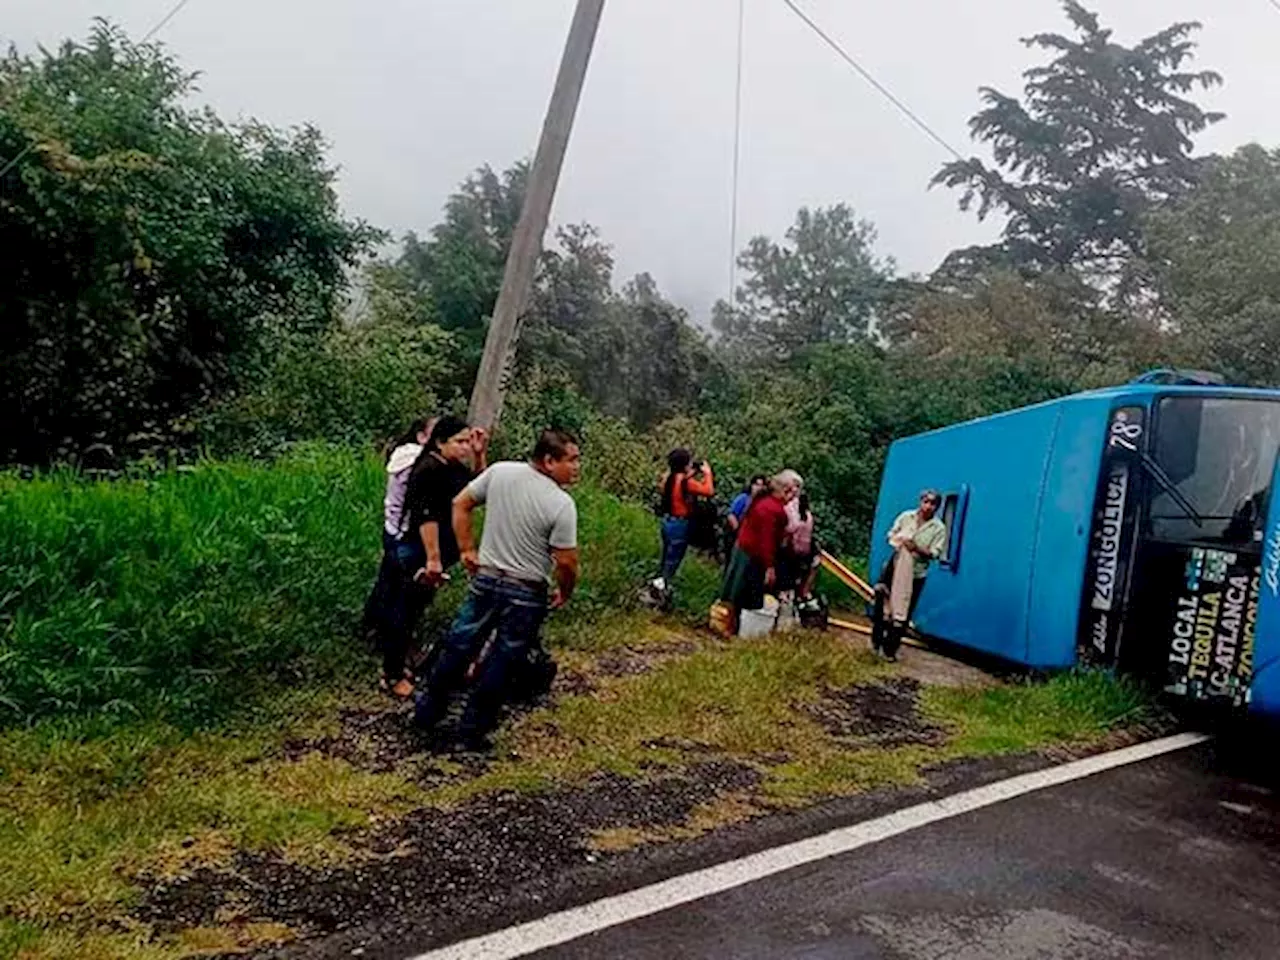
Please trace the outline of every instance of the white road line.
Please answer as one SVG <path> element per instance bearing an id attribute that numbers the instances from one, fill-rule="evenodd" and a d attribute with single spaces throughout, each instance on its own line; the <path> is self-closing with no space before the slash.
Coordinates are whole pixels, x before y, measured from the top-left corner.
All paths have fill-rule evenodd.
<path id="1" fill-rule="evenodd" d="M 1027 794 L 1200 744 L 1210 738 L 1203 734 L 1185 733 L 1019 776 L 891 813 L 885 816 L 764 851 L 550 915 L 533 921 L 431 951 L 410 960 L 512 960 L 583 936 L 738 887 L 799 866 L 843 854 L 925 826 Z"/>

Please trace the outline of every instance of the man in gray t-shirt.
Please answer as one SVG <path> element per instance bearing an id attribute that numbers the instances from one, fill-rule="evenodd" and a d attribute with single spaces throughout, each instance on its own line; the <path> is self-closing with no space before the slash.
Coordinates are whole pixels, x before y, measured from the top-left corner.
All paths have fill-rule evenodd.
<path id="1" fill-rule="evenodd" d="M 518 579 L 533 582 L 546 581 L 554 552 L 576 550 L 577 516 L 575 502 L 551 476 L 527 462 L 504 462 L 495 465 L 465 487 L 463 504 L 488 505 L 477 563 L 481 570 L 494 570 Z"/>
<path id="2" fill-rule="evenodd" d="M 491 634 L 495 641 L 481 666 L 458 731 L 463 749 L 486 749 L 514 671 L 524 664 L 548 610 L 567 604 L 578 581 L 577 508 L 565 490 L 580 478 L 581 460 L 578 444 L 567 433 L 544 431 L 527 463 L 504 462 L 494 465 L 469 484 L 453 503 L 453 525 L 464 564 L 472 577 L 469 593 L 417 698 L 414 722 L 424 730 L 432 730 L 444 716 L 451 695 L 463 686 L 469 669 Z M 474 511 L 484 504 L 486 517 L 480 550 L 476 550 L 472 520 Z M 554 586 L 548 591 L 547 573 L 553 574 Z"/>

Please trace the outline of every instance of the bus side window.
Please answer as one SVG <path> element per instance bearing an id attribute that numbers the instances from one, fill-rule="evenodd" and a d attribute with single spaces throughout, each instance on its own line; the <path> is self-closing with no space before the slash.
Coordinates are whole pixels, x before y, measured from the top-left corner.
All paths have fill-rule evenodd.
<path id="1" fill-rule="evenodd" d="M 969 490 L 967 486 L 962 486 L 959 492 L 946 494 L 943 501 L 941 518 L 947 532 L 946 552 L 940 560 L 941 566 L 954 572 L 958 568 L 965 516 L 967 508 Z"/>

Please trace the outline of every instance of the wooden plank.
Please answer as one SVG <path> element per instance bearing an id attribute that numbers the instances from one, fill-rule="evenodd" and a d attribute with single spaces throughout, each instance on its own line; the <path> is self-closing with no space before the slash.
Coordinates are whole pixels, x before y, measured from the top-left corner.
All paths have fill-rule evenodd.
<path id="1" fill-rule="evenodd" d="M 821 565 L 859 596 L 866 602 L 872 602 L 874 598 L 874 590 L 870 585 L 829 553 L 821 550 L 820 559 Z"/>
<path id="2" fill-rule="evenodd" d="M 844 620 L 833 617 L 829 617 L 828 622 L 830 626 L 843 630 L 854 632 L 869 636 L 873 630 L 869 624 L 853 621 Z"/>

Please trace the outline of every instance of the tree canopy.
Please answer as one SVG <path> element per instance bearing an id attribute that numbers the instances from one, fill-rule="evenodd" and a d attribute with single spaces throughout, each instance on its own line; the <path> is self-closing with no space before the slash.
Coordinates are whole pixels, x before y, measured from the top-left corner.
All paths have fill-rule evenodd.
<path id="1" fill-rule="evenodd" d="M 901 276 L 851 202 L 801 208 L 782 236 L 754 236 L 740 253 L 741 283 L 732 300 L 716 304 L 707 330 L 644 273 L 619 278 L 610 243 L 591 223 L 561 224 L 546 244 L 523 320 L 515 389 L 496 442 L 513 454 L 549 421 L 584 431 L 597 481 L 624 495 L 649 495 L 658 458 L 673 446 L 692 446 L 715 461 L 726 488 L 755 471 L 790 466 L 804 473 L 825 541 L 840 550 L 862 550 L 884 456 L 896 437 L 1127 378 L 1149 367 L 1173 363 L 1220 370 L 1239 383 L 1280 383 L 1280 151 L 1251 145 L 1226 158 L 1196 156 L 1194 137 L 1219 118 L 1194 102 L 1218 75 L 1191 69 L 1196 24 L 1179 22 L 1128 47 L 1077 1 L 1067 0 L 1070 31 L 1026 40 L 1046 61 L 1028 70 L 1020 99 L 987 87 L 971 130 L 995 157 L 948 163 L 934 181 L 962 190 L 961 205 L 1007 221 L 1000 244 L 954 251 L 930 277 Z M 375 231 L 340 215 L 319 132 L 229 124 L 186 105 L 196 82 L 166 53 L 99 24 L 85 43 L 0 61 L 0 156 L 21 158 L 0 180 L 0 234 L 11 266 L 0 278 L 0 395 L 15 413 L 0 431 L 0 455 L 8 462 L 49 463 L 101 441 L 128 453 L 193 436 L 217 452 L 262 455 L 309 437 L 356 444 L 389 437 L 417 416 L 466 405 L 527 185 L 528 163 L 479 168 L 450 195 L 437 223 L 408 234 L 391 256 L 367 259 Z M 346 276 L 361 277 L 364 306 L 344 325 L 335 318 Z"/>
<path id="2" fill-rule="evenodd" d="M 0 273 L 0 325 L 6 346 L 0 359 L 0 400 L 11 413 L 0 428 L 0 452 L 6 459 L 40 463 L 99 442 L 123 450 L 144 439 L 163 440 L 202 402 L 235 386 L 278 331 L 317 335 L 331 325 L 347 269 L 378 234 L 340 216 L 320 133 L 311 127 L 285 133 L 254 122 L 230 126 L 211 113 L 184 107 L 196 80 L 157 46 L 132 44 L 120 30 L 98 22 L 85 43 L 67 42 L 55 51 L 28 58 L 12 51 L 0 61 L 0 152 L 8 171 L 0 182 L 0 239 L 7 265 Z"/>
<path id="3" fill-rule="evenodd" d="M 788 358 L 815 344 L 857 342 L 870 334 L 878 302 L 895 270 L 893 261 L 879 258 L 873 250 L 877 235 L 874 225 L 858 217 L 851 207 L 843 203 L 820 209 L 801 208 L 782 245 L 763 235 L 753 238 L 737 260 L 745 278 L 732 305 L 721 300 L 714 309 L 713 324 L 727 346 L 748 357 Z"/>
<path id="4" fill-rule="evenodd" d="M 984 108 L 969 120 L 974 139 L 991 146 L 995 167 L 976 157 L 947 163 L 932 182 L 962 190 L 960 206 L 967 210 L 976 205 L 979 218 L 997 211 L 1007 216 L 1002 254 L 1008 263 L 1039 268 L 1076 268 L 1089 272 L 1113 273 L 1126 258 L 1141 255 L 1143 248 L 1142 216 L 1155 205 L 1185 193 L 1196 184 L 1200 165 L 1192 155 L 1194 137 L 1223 116 L 1203 110 L 1189 95 L 1222 83 L 1217 72 L 1189 70 L 1199 23 L 1177 22 L 1129 47 L 1115 42 L 1112 32 L 1076 0 L 1062 3 L 1076 35 L 1045 33 L 1026 38 L 1024 44 L 1052 55 L 1048 63 L 1026 70 L 1023 100 L 987 86 L 980 91 Z"/>
<path id="5" fill-rule="evenodd" d="M 1158 292 L 1157 307 L 1179 340 L 1179 351 L 1189 364 L 1217 370 L 1235 382 L 1280 385 L 1280 151 L 1249 144 L 1231 156 L 1208 160 L 1201 183 L 1183 196 L 1151 213 L 1147 218 L 1148 260 Z"/>

